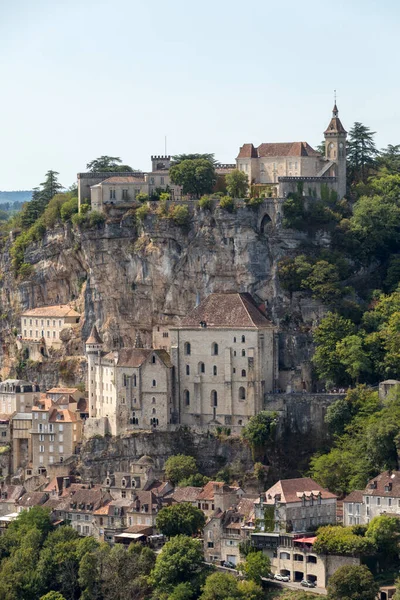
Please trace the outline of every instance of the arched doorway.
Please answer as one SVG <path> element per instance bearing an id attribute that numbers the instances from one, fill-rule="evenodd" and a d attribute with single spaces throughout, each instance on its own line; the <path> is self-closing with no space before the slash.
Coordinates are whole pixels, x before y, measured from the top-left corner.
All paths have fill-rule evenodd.
<path id="1" fill-rule="evenodd" d="M 260 228 L 260 232 L 261 234 L 265 234 L 268 230 L 272 224 L 272 220 L 269 214 L 267 212 L 263 217 L 261 221 Z"/>

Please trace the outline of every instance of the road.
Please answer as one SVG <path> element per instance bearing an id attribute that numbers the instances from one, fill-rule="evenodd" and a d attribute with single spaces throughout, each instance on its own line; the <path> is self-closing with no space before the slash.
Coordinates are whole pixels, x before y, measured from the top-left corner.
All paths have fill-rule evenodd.
<path id="1" fill-rule="evenodd" d="M 307 588 L 300 585 L 300 583 L 288 582 L 281 582 L 277 580 L 274 580 L 266 578 L 261 578 L 266 582 L 272 586 L 280 587 L 283 588 L 287 588 L 295 590 L 302 590 L 303 592 L 307 592 L 322 595 L 327 595 L 327 589 L 318 587 L 312 588 Z"/>

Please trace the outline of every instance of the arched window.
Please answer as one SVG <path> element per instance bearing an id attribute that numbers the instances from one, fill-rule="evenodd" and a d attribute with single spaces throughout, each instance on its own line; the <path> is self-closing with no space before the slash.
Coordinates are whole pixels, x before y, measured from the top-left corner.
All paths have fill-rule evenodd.
<path id="1" fill-rule="evenodd" d="M 214 342 L 212 345 L 211 350 L 212 355 L 216 356 L 217 354 L 218 356 L 218 344 Z"/>
<path id="2" fill-rule="evenodd" d="M 152 397 L 152 404 L 155 404 L 156 402 L 156 401 L 155 397 Z"/>
<path id="3" fill-rule="evenodd" d="M 205 373 L 205 364 L 203 362 L 199 362 L 198 367 L 198 373 L 200 374 Z"/>
<path id="4" fill-rule="evenodd" d="M 152 414 L 156 414 L 156 408 L 153 408 L 152 410 Z"/>
<path id="5" fill-rule="evenodd" d="M 236 337 L 234 337 L 233 340 L 234 343 L 236 343 Z"/>
<path id="6" fill-rule="evenodd" d="M 245 357 L 246 355 L 246 351 L 244 350 L 242 350 L 242 357 Z"/>
<path id="7" fill-rule="evenodd" d="M 239 390 L 239 400 L 245 400 L 246 396 L 246 392 L 244 387 L 240 387 Z"/>
<path id="8" fill-rule="evenodd" d="M 211 406 L 216 407 L 218 404 L 218 397 L 217 392 L 216 390 L 212 390 L 211 393 Z"/>
<path id="9" fill-rule="evenodd" d="M 190 404 L 190 394 L 189 390 L 184 390 L 184 402 L 186 406 L 189 406 Z"/>
<path id="10" fill-rule="evenodd" d="M 156 385 L 156 380 L 152 380 L 152 386 L 155 387 L 156 387 L 157 383 Z"/>
<path id="11" fill-rule="evenodd" d="M 155 364 L 156 362 L 156 358 L 154 354 L 152 357 L 152 364 Z"/>
<path id="12" fill-rule="evenodd" d="M 216 376 L 217 374 L 217 366 L 214 365 L 213 368 L 213 375 Z"/>
<path id="13" fill-rule="evenodd" d="M 133 375 L 133 384 L 135 388 L 137 385 L 137 376 L 135 375 Z"/>
<path id="14" fill-rule="evenodd" d="M 190 366 L 188 365 L 186 365 L 186 375 L 190 375 Z"/>
<path id="15" fill-rule="evenodd" d="M 126 479 L 124 478 L 122 478 L 121 483 L 121 487 L 126 487 Z"/>
<path id="16" fill-rule="evenodd" d="M 184 354 L 186 355 L 190 355 L 191 353 L 191 344 L 188 342 L 187 341 L 184 345 Z"/>
<path id="17" fill-rule="evenodd" d="M 246 370 L 244 369 L 242 369 L 241 374 L 242 377 L 246 377 Z"/>
<path id="18" fill-rule="evenodd" d="M 245 335 L 242 335 L 241 339 L 242 343 L 245 343 Z"/>

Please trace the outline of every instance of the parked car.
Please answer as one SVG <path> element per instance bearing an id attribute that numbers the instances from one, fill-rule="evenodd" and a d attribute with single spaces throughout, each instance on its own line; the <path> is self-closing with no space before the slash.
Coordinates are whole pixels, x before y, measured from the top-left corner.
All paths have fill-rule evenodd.
<path id="1" fill-rule="evenodd" d="M 303 580 L 302 579 L 301 584 L 303 587 L 314 588 L 316 587 L 316 583 L 310 580 Z"/>
<path id="2" fill-rule="evenodd" d="M 288 575 L 281 575 L 281 581 L 284 582 L 289 582 L 290 580 L 290 576 Z"/>
<path id="3" fill-rule="evenodd" d="M 223 566 L 227 568 L 235 569 L 236 568 L 235 564 L 230 561 L 225 561 Z"/>
<path id="4" fill-rule="evenodd" d="M 274 579 L 280 581 L 282 581 L 282 577 L 284 577 L 280 574 L 278 573 L 274 575 Z"/>

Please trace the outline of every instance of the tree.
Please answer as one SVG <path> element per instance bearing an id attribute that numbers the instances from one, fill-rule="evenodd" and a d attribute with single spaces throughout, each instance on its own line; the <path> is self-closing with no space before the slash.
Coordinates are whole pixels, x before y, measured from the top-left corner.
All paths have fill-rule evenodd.
<path id="1" fill-rule="evenodd" d="M 377 163 L 379 168 L 379 173 L 385 172 L 391 174 L 400 173 L 400 145 L 393 145 L 389 144 L 386 148 L 382 149 L 377 159 Z"/>
<path id="2" fill-rule="evenodd" d="M 365 531 L 357 529 L 360 526 L 350 527 L 345 527 L 330 525 L 319 528 L 317 534 L 317 538 L 313 547 L 314 551 L 318 553 L 327 554 L 353 556 L 365 556 L 374 554 L 376 550 L 376 546 L 372 540 L 364 535 Z"/>
<path id="3" fill-rule="evenodd" d="M 59 183 L 58 178 L 59 173 L 50 169 L 46 174 L 45 181 L 40 184 L 42 188 L 40 192 L 40 201 L 43 206 L 43 210 L 55 195 L 63 190 L 63 186 Z"/>
<path id="4" fill-rule="evenodd" d="M 274 441 L 275 437 L 276 426 L 278 421 L 278 416 L 276 412 L 266 411 L 262 411 L 259 413 L 251 417 L 247 425 L 242 429 L 242 438 L 248 442 L 252 448 L 253 458 L 261 454 L 265 445 Z"/>
<path id="5" fill-rule="evenodd" d="M 165 464 L 165 472 L 166 478 L 174 484 L 178 483 L 182 480 L 188 478 L 188 477 L 197 473 L 197 468 L 196 461 L 194 457 L 188 455 L 178 454 L 168 458 Z"/>
<path id="6" fill-rule="evenodd" d="M 85 167 L 91 172 L 134 172 L 133 168 L 127 165 L 123 164 L 121 158 L 104 155 L 100 157 L 89 162 Z"/>
<path id="7" fill-rule="evenodd" d="M 325 303 L 331 303 L 339 299 L 342 294 L 339 284 L 340 279 L 337 266 L 330 263 L 325 260 L 319 260 L 313 266 L 311 272 L 307 278 L 303 280 L 303 285 L 308 288 L 313 292 L 313 296 Z"/>
<path id="8" fill-rule="evenodd" d="M 399 551 L 399 542 L 400 524 L 397 518 L 382 515 L 373 518 L 368 525 L 366 533 L 366 537 L 369 538 L 376 547 L 379 553 L 383 554 L 387 557 L 398 557 Z"/>
<path id="9" fill-rule="evenodd" d="M 188 194 L 197 198 L 212 191 L 217 179 L 214 165 L 208 160 L 200 158 L 201 159 L 185 160 L 171 167 L 169 173 L 172 182 L 178 185 L 182 186 L 183 194 Z"/>
<path id="10" fill-rule="evenodd" d="M 40 600 L 66 600 L 64 596 L 61 593 L 53 591 L 51 591 L 49 592 L 40 598 Z"/>
<path id="11" fill-rule="evenodd" d="M 161 552 L 157 557 L 154 569 L 151 574 L 151 581 L 156 587 L 167 590 L 180 583 L 189 582 L 197 578 L 204 569 L 204 558 L 202 544 L 200 540 L 187 537 L 183 535 L 178 535 L 165 544 Z"/>
<path id="12" fill-rule="evenodd" d="M 329 382 L 346 382 L 346 373 L 337 351 L 337 343 L 346 337 L 355 333 L 355 325 L 349 320 L 344 318 L 337 313 L 329 312 L 316 329 L 313 337 L 316 344 L 316 350 L 313 359 L 315 365 L 319 376 Z"/>
<path id="13" fill-rule="evenodd" d="M 380 586 L 375 582 L 371 572 L 365 565 L 347 565 L 341 567 L 330 577 L 327 590 L 328 590 L 328 600 L 375 600 Z"/>
<path id="14" fill-rule="evenodd" d="M 263 589 L 260 585 L 255 582 L 251 580 L 238 581 L 238 589 L 240 593 L 242 598 L 246 600 L 262 600 L 266 597 Z"/>
<path id="15" fill-rule="evenodd" d="M 242 198 L 246 196 L 249 187 L 248 178 L 247 174 L 236 169 L 231 172 L 227 174 L 225 178 L 227 191 L 230 196 L 234 198 Z"/>
<path id="16" fill-rule="evenodd" d="M 338 357 L 345 369 L 345 370 L 354 382 L 358 383 L 361 373 L 369 371 L 370 367 L 370 360 L 363 346 L 363 338 L 359 335 L 354 334 L 344 338 L 338 342 L 336 346 Z"/>
<path id="17" fill-rule="evenodd" d="M 172 593 L 168 596 L 168 600 L 192 600 L 195 594 L 195 591 L 192 586 L 189 582 L 179 584 L 174 588 Z"/>
<path id="18" fill-rule="evenodd" d="M 378 152 L 373 138 L 375 134 L 370 129 L 359 122 L 355 122 L 349 133 L 347 148 L 348 171 L 350 182 L 355 183 L 361 182 L 366 183 L 367 177 L 370 170 L 375 164 L 375 158 Z"/>
<path id="19" fill-rule="evenodd" d="M 215 166 L 216 162 L 215 158 L 213 153 L 206 153 L 202 154 L 194 153 L 192 154 L 182 154 L 173 156 L 172 159 L 171 165 L 174 166 L 184 161 L 189 160 L 197 160 L 202 159 L 208 161 Z"/>
<path id="20" fill-rule="evenodd" d="M 271 563 L 269 557 L 265 555 L 262 551 L 257 552 L 251 552 L 246 556 L 246 560 L 238 565 L 238 570 L 242 572 L 246 579 L 253 581 L 258 584 L 260 583 L 262 577 L 266 577 L 270 574 L 271 568 Z"/>
<path id="21" fill-rule="evenodd" d="M 238 588 L 238 584 L 237 580 L 233 575 L 225 573 L 216 572 L 208 576 L 204 586 L 199 600 L 224 600 L 237 598 L 241 598 L 241 594 Z"/>
<path id="22" fill-rule="evenodd" d="M 205 522 L 205 518 L 204 514 L 201 510 L 189 503 L 185 502 L 162 508 L 158 514 L 156 520 L 156 525 L 163 535 L 170 537 L 182 534 L 189 536 L 199 533 L 204 528 Z"/>

